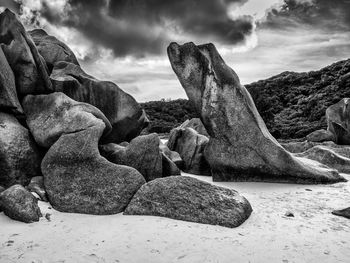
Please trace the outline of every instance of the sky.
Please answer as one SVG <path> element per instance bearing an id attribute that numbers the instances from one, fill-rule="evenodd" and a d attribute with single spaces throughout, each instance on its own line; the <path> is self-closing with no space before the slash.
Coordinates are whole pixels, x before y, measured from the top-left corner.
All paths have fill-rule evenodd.
<path id="1" fill-rule="evenodd" d="M 185 93 L 172 70 L 166 54 L 166 46 L 173 41 L 183 43 L 191 41 L 197 44 L 214 43 L 228 65 L 234 69 L 240 78 L 242 84 L 246 84 L 278 74 L 284 71 L 295 71 L 299 72 L 319 69 L 332 63 L 350 57 L 350 0 L 0 0 L 0 6 L 9 8 L 18 14 L 27 29 L 42 28 L 64 42 L 73 50 L 80 62 L 83 69 L 89 74 L 99 79 L 113 81 L 124 90 L 132 95 L 140 102 L 153 100 L 186 98 Z"/>

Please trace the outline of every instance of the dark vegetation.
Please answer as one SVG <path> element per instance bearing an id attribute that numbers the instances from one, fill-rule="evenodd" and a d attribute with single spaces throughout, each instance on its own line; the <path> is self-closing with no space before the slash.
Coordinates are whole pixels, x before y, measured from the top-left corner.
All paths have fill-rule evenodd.
<path id="1" fill-rule="evenodd" d="M 284 72 L 268 79 L 255 82 L 246 86 L 249 91 L 252 95 L 259 112 L 266 123 L 269 130 L 276 138 L 281 139 L 301 138 L 315 130 L 327 127 L 325 116 L 325 112 L 328 107 L 345 97 L 350 97 L 350 59 L 335 63 L 318 71 L 313 71 L 304 73 Z M 167 133 L 174 127 L 179 125 L 187 119 L 197 117 L 193 107 L 188 100 L 179 99 L 170 101 L 153 101 L 142 104 L 152 122 L 147 132 Z"/>
<path id="2" fill-rule="evenodd" d="M 325 112 L 329 106 L 336 103 L 345 97 L 350 97 L 350 60 L 340 61 L 318 71 L 313 71 L 305 73 L 284 72 L 276 76 L 247 85 L 246 86 L 251 94 L 260 113 L 273 136 L 282 139 L 299 138 L 304 137 L 313 131 L 327 127 Z"/>
<path id="3" fill-rule="evenodd" d="M 189 119 L 197 117 L 195 110 L 189 100 L 183 99 L 178 99 L 176 100 L 170 100 L 152 101 L 144 103 L 141 103 L 141 105 L 145 110 L 151 122 L 147 129 L 146 128 L 146 133 L 150 133 L 154 132 L 159 133 L 168 133 L 171 129 L 180 125 L 185 121 Z"/>

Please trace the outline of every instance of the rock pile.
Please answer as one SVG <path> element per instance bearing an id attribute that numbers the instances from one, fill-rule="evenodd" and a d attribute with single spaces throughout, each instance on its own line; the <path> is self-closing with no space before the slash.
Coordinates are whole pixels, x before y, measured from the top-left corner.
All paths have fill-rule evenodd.
<path id="1" fill-rule="evenodd" d="M 204 147 L 208 139 L 188 127 L 191 143 L 197 140 L 198 150 L 188 153 L 183 161 L 179 154 L 162 143 L 157 134 L 139 136 L 140 132 L 149 123 L 145 112 L 133 97 L 122 90 L 112 82 L 98 80 L 84 72 L 71 49 L 59 40 L 40 29 L 26 32 L 22 24 L 11 11 L 5 10 L 0 16 L 0 210 L 13 219 L 28 223 L 38 221 L 41 216 L 38 200 L 47 201 L 56 209 L 63 212 L 104 215 L 123 212 L 127 208 L 127 214 L 156 215 L 202 223 L 236 227 L 248 218 L 252 210 L 249 202 L 235 191 L 217 187 L 193 178 L 177 176 L 181 174 L 179 168 L 202 171 L 202 162 L 196 160 L 202 158 Z M 147 200 L 152 203 L 159 202 L 160 208 L 140 207 Z"/>

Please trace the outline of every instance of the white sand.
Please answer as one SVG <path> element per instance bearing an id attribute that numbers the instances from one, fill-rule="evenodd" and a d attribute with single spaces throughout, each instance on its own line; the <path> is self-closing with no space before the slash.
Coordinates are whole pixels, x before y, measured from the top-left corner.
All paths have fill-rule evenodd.
<path id="1" fill-rule="evenodd" d="M 37 223 L 27 224 L 11 220 L 2 213 L 0 215 L 0 262 L 128 262 L 166 262 L 187 262 L 191 263 L 214 262 L 252 262 L 267 263 L 280 262 L 315 262 L 319 263 L 350 262 L 350 220 L 332 215 L 331 210 L 350 206 L 350 182 L 331 185 L 304 185 L 249 183 L 216 183 L 221 186 L 232 187 L 248 198 L 253 207 L 254 211 L 250 218 L 241 226 L 235 229 L 191 223 L 156 217 L 128 216 L 119 215 L 105 216 L 97 216 L 61 213 L 49 208 L 48 204 L 40 202 L 42 213 L 51 213 L 51 222 L 44 217 Z M 295 218 L 284 217 L 286 211 L 294 212 Z M 196 177 L 210 182 L 209 177 Z"/>

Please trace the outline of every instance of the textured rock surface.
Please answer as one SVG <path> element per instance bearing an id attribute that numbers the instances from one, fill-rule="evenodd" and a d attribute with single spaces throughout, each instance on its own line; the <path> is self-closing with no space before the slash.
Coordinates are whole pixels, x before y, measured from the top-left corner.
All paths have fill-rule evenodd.
<path id="1" fill-rule="evenodd" d="M 41 174 L 40 170 L 41 156 L 37 147 L 28 130 L 22 126 L 14 116 L 0 112 L 0 185 L 7 187 L 16 184 L 20 184 L 24 185 L 28 184 L 31 178 Z"/>
<path id="2" fill-rule="evenodd" d="M 212 170 L 213 180 L 218 181 L 264 181 L 302 183 L 333 183 L 346 180 L 335 171 L 317 162 L 295 157 L 284 149 L 272 136 L 267 129 L 264 122 L 260 116 L 249 93 L 240 83 L 238 77 L 232 69 L 227 66 L 217 51 L 214 45 L 210 44 L 195 46 L 192 42 L 181 46 L 173 42 L 168 48 L 168 54 L 173 68 L 189 98 L 193 102 L 210 137 L 205 150 L 205 156 Z"/>
<path id="3" fill-rule="evenodd" d="M 111 126 L 109 122 L 100 110 L 86 103 L 76 102 L 64 94 L 59 92 L 58 92 L 47 95 L 29 95 L 25 97 L 22 104 L 27 117 L 26 121 L 30 130 L 36 141 L 40 146 L 48 148 L 64 133 L 73 133 L 94 126 L 96 122 L 96 118 L 94 116 L 104 121 L 106 127 L 105 134 L 111 131 Z"/>
<path id="4" fill-rule="evenodd" d="M 234 190 L 216 186 L 187 176 L 174 176 L 155 180 L 144 185 L 140 189 L 135 195 L 126 209 L 124 214 L 129 215 L 147 215 L 167 217 L 174 219 L 200 223 L 218 225 L 228 227 L 236 227 L 240 225 L 250 216 L 252 209 L 248 201 Z"/>
<path id="5" fill-rule="evenodd" d="M 163 152 L 162 155 L 162 177 L 172 176 L 177 175 L 181 175 L 181 171 L 177 165 L 166 155 Z"/>
<path id="6" fill-rule="evenodd" d="M 104 143 L 112 142 L 113 143 L 117 143 L 125 141 L 129 141 L 139 135 L 141 131 L 148 123 L 147 116 L 140 106 L 132 96 L 124 92 L 115 84 L 111 82 L 98 80 L 88 75 L 78 66 L 74 64 L 66 62 L 60 62 L 56 64 L 50 77 L 52 81 L 55 91 L 59 91 L 64 93 L 74 100 L 88 103 L 96 107 L 102 111 L 111 123 L 113 128 L 112 131 L 107 138 L 104 138 Z"/>
<path id="7" fill-rule="evenodd" d="M 29 192 L 33 192 L 37 194 L 40 198 L 41 201 L 48 202 L 47 196 L 46 193 L 44 186 L 44 177 L 42 176 L 35 176 L 37 177 L 33 177 L 30 182 L 26 188 Z"/>
<path id="8" fill-rule="evenodd" d="M 327 146 L 316 146 L 304 152 L 295 154 L 295 156 L 302 157 L 317 161 L 321 163 L 337 170 L 340 172 L 345 173 L 349 173 L 350 171 L 350 161 L 349 157 L 342 155 L 342 151 L 336 151 L 339 149 L 334 149 L 326 147 Z"/>
<path id="9" fill-rule="evenodd" d="M 200 134 L 205 136 L 209 138 L 209 135 L 204 126 L 202 122 L 199 118 L 193 118 L 191 119 L 186 121 L 178 128 L 191 128 L 198 132 Z"/>
<path id="10" fill-rule="evenodd" d="M 0 45 L 0 110 L 10 112 L 14 114 L 23 114 L 23 110 L 18 100 L 14 76 L 12 69 L 11 69 L 3 52 Z"/>
<path id="11" fill-rule="evenodd" d="M 62 93 L 53 93 L 48 95 L 27 96 L 24 100 L 24 109 L 28 117 L 28 125 L 36 138 L 43 146 L 50 147 L 41 164 L 41 168 L 44 179 L 44 185 L 49 200 L 53 207 L 59 211 L 94 214 L 112 214 L 122 212 L 134 194 L 145 181 L 142 175 L 133 168 L 114 164 L 109 162 L 98 153 L 98 142 L 109 123 L 103 114 L 96 108 L 88 104 L 76 102 Z"/>
<path id="12" fill-rule="evenodd" d="M 335 143 L 345 145 L 350 145 L 350 98 L 345 98 L 337 103 L 327 108 L 326 113 L 327 122 L 328 126 L 328 131 L 334 135 L 334 139 Z"/>
<path id="13" fill-rule="evenodd" d="M 56 37 L 48 35 L 43 29 L 35 29 L 28 32 L 31 36 L 40 54 L 44 59 L 50 71 L 52 71 L 55 63 L 60 61 L 64 61 L 79 65 L 78 61 L 73 52 L 67 45 L 57 39 Z"/>
<path id="14" fill-rule="evenodd" d="M 42 58 L 38 52 L 32 39 L 26 32 L 23 26 L 14 13 L 13 13 L 7 9 L 0 14 L 0 42 L 2 45 L 3 50 L 9 64 L 14 72 L 17 91 L 19 95 L 46 93 L 52 91 L 52 86 L 48 74 L 46 65 Z"/>
<path id="15" fill-rule="evenodd" d="M 15 220 L 21 221 L 27 223 L 39 221 L 39 219 L 42 215 L 37 203 L 37 199 L 21 185 L 14 185 L 0 193 L 0 206 L 3 210 L 6 215 Z"/>
<path id="16" fill-rule="evenodd" d="M 174 163 L 179 169 L 183 169 L 184 162 L 183 161 L 179 153 L 175 151 L 171 151 L 168 147 L 167 145 L 162 142 L 160 142 L 160 146 L 159 146 L 162 153 L 164 155 Z"/>
<path id="17" fill-rule="evenodd" d="M 319 142 L 330 141 L 334 141 L 334 135 L 329 131 L 321 129 L 322 130 L 317 130 L 313 132 L 306 136 L 306 139 L 311 142 Z"/>
<path id="18" fill-rule="evenodd" d="M 340 210 L 335 210 L 331 213 L 335 215 L 344 217 L 350 219 L 350 207 Z"/>
<path id="19" fill-rule="evenodd" d="M 123 211 L 135 193 L 145 181 L 142 175 L 135 169 L 128 167 L 111 163 L 100 155 L 98 149 L 98 141 L 104 129 L 104 123 L 96 118 L 96 124 L 84 130 L 62 135 L 54 145 L 49 150 L 45 156 L 42 163 L 42 171 L 45 179 L 44 182 L 49 200 L 53 207 L 59 211 L 66 212 L 94 214 L 115 214 Z"/>
<path id="20" fill-rule="evenodd" d="M 210 175 L 210 168 L 204 156 L 204 150 L 209 140 L 206 136 L 200 134 L 191 128 L 176 128 L 171 131 L 167 145 L 169 149 L 175 151 L 179 153 L 183 162 L 183 170 L 188 173 L 200 175 Z"/>
<path id="21" fill-rule="evenodd" d="M 134 139 L 125 147 L 114 144 L 108 144 L 104 146 L 100 146 L 101 153 L 105 157 L 110 161 L 116 164 L 126 165 L 134 168 L 138 170 L 144 177 L 148 181 L 158 178 L 160 178 L 163 176 L 162 159 L 163 158 L 161 152 L 159 148 L 160 140 L 157 134 L 152 134 L 148 135 L 140 136 Z"/>

